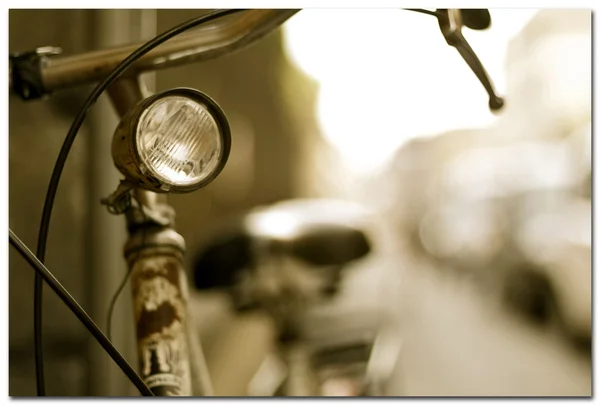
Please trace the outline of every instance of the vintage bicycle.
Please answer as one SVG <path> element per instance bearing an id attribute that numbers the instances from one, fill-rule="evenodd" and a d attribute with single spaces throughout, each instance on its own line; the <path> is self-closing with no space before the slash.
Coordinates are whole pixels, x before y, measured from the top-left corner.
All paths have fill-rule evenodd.
<path id="1" fill-rule="evenodd" d="M 174 211 L 163 200 L 164 193 L 188 193 L 204 187 L 217 177 L 227 162 L 232 140 L 226 115 L 214 100 L 198 90 L 178 87 L 149 96 L 139 81 L 140 74 L 170 67 L 217 58 L 248 46 L 275 30 L 301 10 L 231 10 L 213 11 L 179 25 L 144 43 L 93 51 L 75 55 L 62 55 L 58 47 L 43 47 L 27 52 L 10 55 L 10 90 L 25 100 L 35 100 L 75 86 L 98 83 L 81 108 L 66 137 L 56 162 L 47 191 L 35 254 L 9 229 L 10 243 L 36 270 L 34 296 L 34 328 L 37 388 L 38 395 L 45 395 L 41 325 L 42 313 L 41 298 L 43 282 L 47 283 L 76 315 L 142 394 L 148 396 L 191 396 L 196 384 L 204 385 L 203 394 L 211 394 L 205 378 L 192 376 L 206 372 L 198 363 L 203 357 L 190 355 L 191 342 L 186 304 L 188 289 L 183 264 L 185 242 L 173 226 Z M 112 151 L 114 163 L 124 177 L 113 193 L 103 201 L 110 213 L 125 216 L 129 235 L 124 251 L 130 271 L 136 326 L 139 365 L 136 373 L 84 310 L 44 265 L 51 214 L 61 175 L 72 145 L 89 110 L 106 90 L 121 120 L 113 136 Z M 487 91 L 491 110 L 500 110 L 505 102 L 496 93 L 486 71 L 462 34 L 462 26 L 476 30 L 489 28 L 491 21 L 488 10 L 464 9 L 410 10 L 435 16 L 446 43 L 457 49 Z"/>

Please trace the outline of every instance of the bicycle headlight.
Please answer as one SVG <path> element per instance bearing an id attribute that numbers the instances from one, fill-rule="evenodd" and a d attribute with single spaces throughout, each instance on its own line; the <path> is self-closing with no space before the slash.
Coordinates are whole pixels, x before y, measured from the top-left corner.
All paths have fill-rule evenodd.
<path id="1" fill-rule="evenodd" d="M 124 116 L 115 132 L 112 144 L 112 154 L 116 166 L 134 185 L 156 192 L 188 192 L 196 190 L 210 183 L 221 171 L 225 165 L 230 151 L 230 129 L 226 118 L 220 107 L 208 96 L 196 90 L 184 88 L 177 88 L 158 93 L 142 101 Z"/>

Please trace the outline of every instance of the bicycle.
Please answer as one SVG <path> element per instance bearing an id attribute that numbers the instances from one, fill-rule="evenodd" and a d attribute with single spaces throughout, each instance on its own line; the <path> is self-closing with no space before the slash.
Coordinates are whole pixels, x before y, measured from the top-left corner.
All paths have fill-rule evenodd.
<path id="1" fill-rule="evenodd" d="M 232 223 L 225 223 L 196 256 L 193 267 L 195 288 L 202 290 L 226 292 L 238 314 L 262 313 L 268 316 L 275 330 L 273 346 L 257 370 L 248 387 L 250 396 L 306 396 L 331 395 L 374 396 L 389 377 L 379 364 L 382 359 L 378 354 L 388 332 L 383 325 L 384 314 L 378 307 L 373 308 L 376 299 L 365 281 L 373 279 L 372 271 L 358 279 L 355 272 L 364 273 L 371 265 L 368 260 L 375 256 L 375 240 L 370 236 L 373 225 L 367 213 L 361 207 L 342 201 L 323 199 L 298 199 L 284 201 L 248 212 Z M 353 293 L 358 292 L 368 299 L 357 307 Z M 354 291 L 348 289 L 346 281 L 354 282 Z"/>
<path id="2" fill-rule="evenodd" d="M 45 395 L 41 341 L 41 294 L 44 281 L 52 288 L 99 342 L 144 396 L 189 396 L 192 392 L 192 366 L 189 360 L 190 342 L 186 311 L 187 288 L 183 266 L 184 240 L 173 228 L 173 210 L 159 196 L 169 192 L 190 192 L 205 186 L 216 178 L 227 162 L 231 141 L 230 129 L 225 114 L 209 96 L 196 90 L 179 88 L 148 96 L 138 80 L 141 73 L 220 57 L 257 41 L 283 24 L 300 10 L 218 10 L 185 22 L 143 44 L 136 44 L 63 57 L 59 48 L 46 47 L 10 56 L 10 88 L 24 100 L 35 100 L 61 90 L 85 84 L 100 82 L 90 94 L 69 130 L 51 176 L 41 221 L 36 255 L 9 228 L 9 242 L 36 270 L 34 294 L 34 330 L 38 395 Z M 105 90 L 122 120 L 114 134 L 112 151 L 115 164 L 125 178 L 104 202 L 111 214 L 125 214 L 129 235 L 124 251 L 130 270 L 137 334 L 139 374 L 129 365 L 98 327 L 43 264 L 53 205 L 61 175 L 72 144 L 89 110 Z M 496 93 L 487 73 L 461 32 L 463 26 L 477 30 L 489 28 L 491 20 L 487 10 L 438 9 L 434 10 L 408 9 L 434 16 L 447 43 L 456 48 L 478 78 L 489 95 L 489 108 L 495 111 L 501 109 L 504 103 Z M 197 31 L 183 33 L 197 26 Z"/>

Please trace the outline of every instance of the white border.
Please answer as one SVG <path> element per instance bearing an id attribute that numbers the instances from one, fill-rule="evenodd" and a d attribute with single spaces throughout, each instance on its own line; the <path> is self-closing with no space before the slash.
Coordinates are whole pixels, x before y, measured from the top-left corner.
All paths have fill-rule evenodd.
<path id="1" fill-rule="evenodd" d="M 129 1 L 110 0 L 100 1 L 88 1 L 84 3 L 73 0 L 56 0 L 52 2 L 52 7 L 47 7 L 47 3 L 40 0 L 24 0 L 20 1 L 10 0 L 6 2 L 9 8 L 142 8 L 175 9 L 245 8 L 393 8 L 410 7 L 433 8 L 479 8 L 483 7 L 494 8 L 593 8 L 594 2 L 590 0 L 572 0 L 568 2 L 563 2 L 548 0 L 527 1 L 511 0 L 498 0 L 482 2 L 473 0 L 468 1 L 424 0 L 418 2 L 402 0 L 347 0 L 343 1 L 335 0 L 269 0 L 251 1 L 233 0 L 207 1 L 175 0 L 167 2 L 163 0 Z"/>

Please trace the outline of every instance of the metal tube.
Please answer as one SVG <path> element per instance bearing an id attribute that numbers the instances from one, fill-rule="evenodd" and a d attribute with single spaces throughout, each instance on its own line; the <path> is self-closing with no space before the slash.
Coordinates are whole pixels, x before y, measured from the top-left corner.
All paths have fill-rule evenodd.
<path id="1" fill-rule="evenodd" d="M 174 245 L 183 243 L 183 239 L 175 232 L 166 228 L 158 229 L 142 228 L 133 235 L 126 252 L 131 272 L 131 286 L 133 298 L 140 371 L 142 378 L 156 396 L 192 396 L 192 382 L 188 338 L 187 293 L 187 281 L 183 267 L 183 249 Z M 159 246 L 151 247 L 154 243 Z"/>
<path id="2" fill-rule="evenodd" d="M 143 99 L 148 96 L 143 84 L 138 76 L 131 77 L 125 77 L 118 80 L 106 90 L 116 111 L 119 116 L 122 117 L 134 106 Z"/>
<path id="3" fill-rule="evenodd" d="M 299 342 L 289 342 L 280 346 L 281 353 L 288 370 L 288 374 L 283 386 L 283 395 L 291 397 L 304 397 L 317 396 L 319 392 L 316 379 L 310 359 L 310 353 L 306 346 Z"/>
<path id="4" fill-rule="evenodd" d="M 216 58 L 244 47 L 270 33 L 293 15 L 300 10 L 260 10 L 250 10 L 225 19 L 205 28 L 201 28 L 174 38 L 140 58 L 131 68 L 130 74 L 133 75 L 188 63 Z M 49 92 L 97 81 L 109 74 L 117 65 L 143 43 L 129 45 L 69 56 L 56 56 L 44 58 L 41 68 L 41 75 L 44 91 Z"/>

